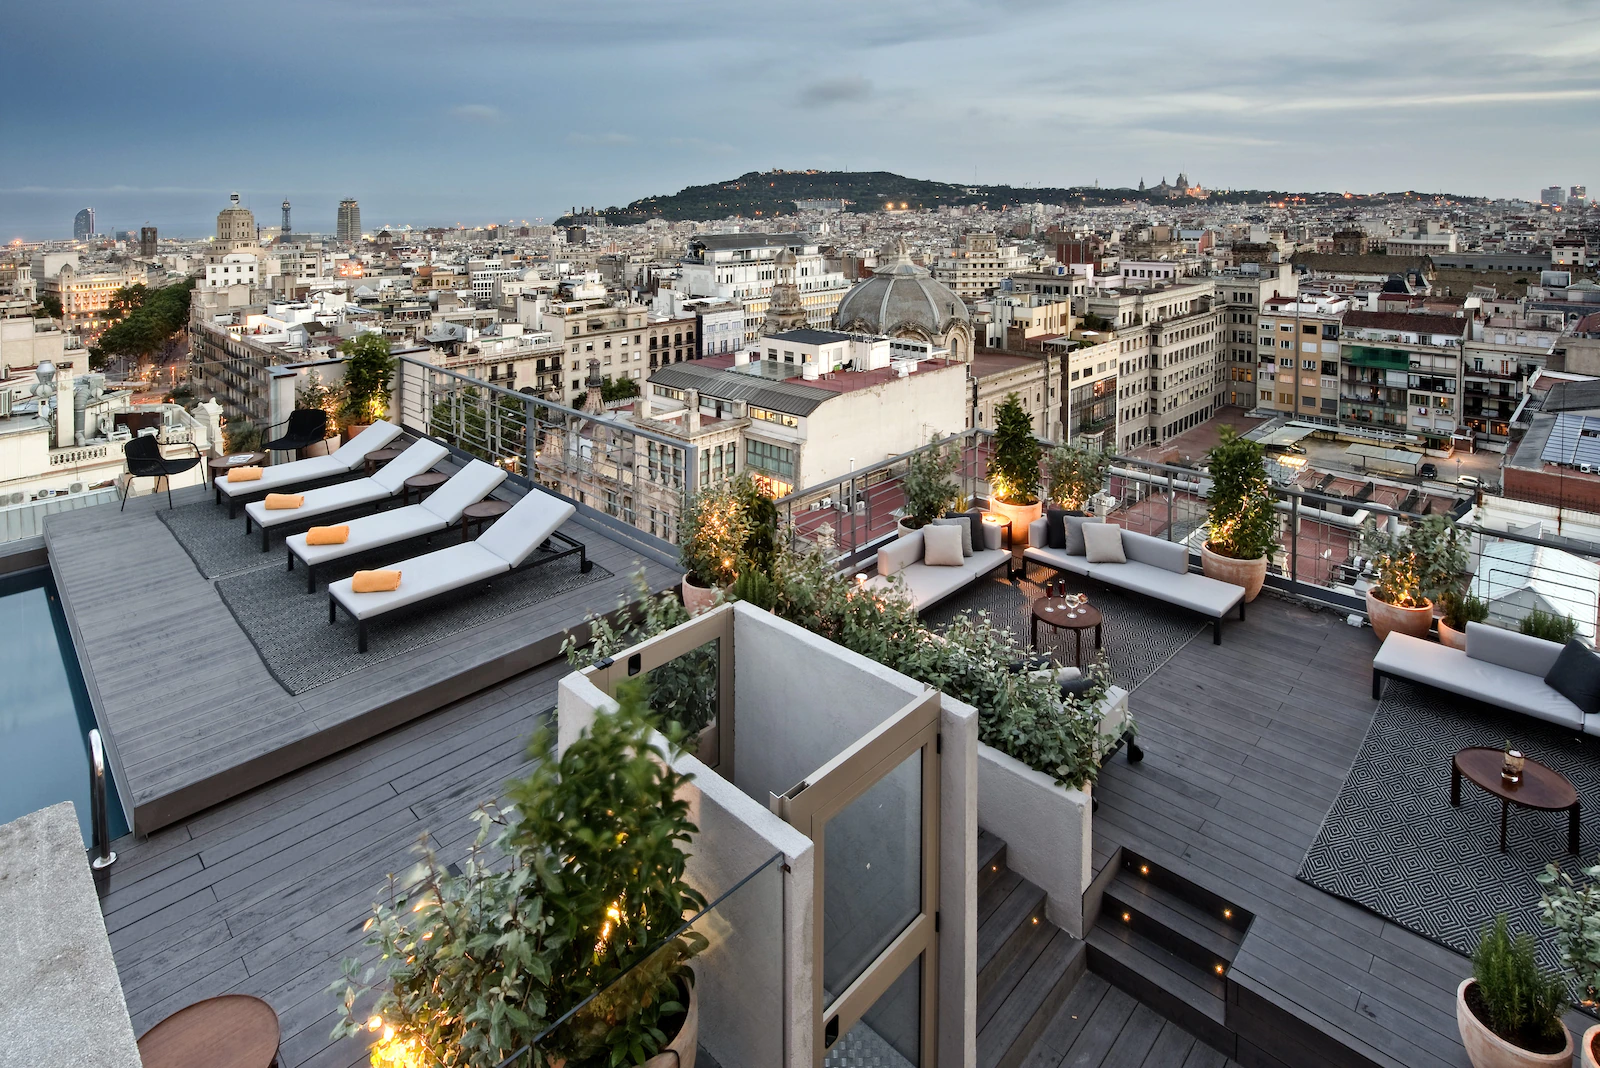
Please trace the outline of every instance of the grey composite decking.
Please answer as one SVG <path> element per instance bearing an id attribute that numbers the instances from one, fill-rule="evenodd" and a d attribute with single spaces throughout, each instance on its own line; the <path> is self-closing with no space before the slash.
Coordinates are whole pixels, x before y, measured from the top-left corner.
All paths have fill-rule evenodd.
<path id="1" fill-rule="evenodd" d="M 167 505 L 163 494 L 130 500 L 126 513 L 111 504 L 50 516 L 45 529 L 50 562 L 101 732 L 106 737 L 119 787 L 137 831 L 153 831 L 553 658 L 565 633 L 591 613 L 613 611 L 641 565 L 654 589 L 674 583 L 678 575 L 577 517 L 563 529 L 587 545 L 589 558 L 613 574 L 411 652 L 371 665 L 299 695 L 291 695 L 272 677 L 210 580 L 205 578 L 153 510 Z M 208 492 L 196 486 L 174 496 L 195 501 Z M 327 640 L 323 634 L 307 634 L 307 642 Z"/>
<path id="2" fill-rule="evenodd" d="M 1238 1064 L 1095 974 L 1085 974 L 1021 1063 L 1022 1068 L 1241 1068 Z"/>

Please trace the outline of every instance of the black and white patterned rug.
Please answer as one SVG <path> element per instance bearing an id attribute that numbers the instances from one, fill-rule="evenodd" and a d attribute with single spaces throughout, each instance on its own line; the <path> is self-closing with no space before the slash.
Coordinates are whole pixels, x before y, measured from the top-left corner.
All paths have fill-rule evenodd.
<path id="1" fill-rule="evenodd" d="M 281 553 L 273 557 L 277 565 L 242 572 L 216 581 L 217 590 L 272 675 L 289 693 L 300 694 L 364 668 L 445 639 L 579 587 L 610 578 L 612 573 L 596 563 L 588 574 L 582 574 L 576 554 L 491 579 L 487 589 L 479 583 L 454 593 L 391 612 L 369 623 L 369 652 L 357 653 L 357 623 L 341 610 L 336 624 L 329 624 L 326 583 L 352 574 L 356 566 L 347 562 L 343 569 L 328 568 L 325 579 L 319 572 L 317 593 L 305 593 L 304 571 L 286 571 Z"/>
<path id="2" fill-rule="evenodd" d="M 1045 581 L 1065 580 L 1069 592 L 1088 594 L 1090 604 L 1103 612 L 1102 651 L 1115 683 L 1131 692 L 1211 624 L 1197 615 L 1132 592 L 1126 592 L 1030 563 L 1027 578 L 1008 579 L 1000 569 L 924 612 L 923 621 L 934 629 L 944 629 L 962 613 L 982 611 L 1009 632 L 1020 650 L 1029 650 L 1033 600 L 1043 596 Z M 1074 664 L 1074 637 L 1071 631 L 1040 625 L 1038 651 L 1049 655 L 1060 665 Z M 1092 630 L 1082 634 L 1084 665 L 1094 656 Z"/>
<path id="3" fill-rule="evenodd" d="M 247 535 L 244 528 L 245 520 L 242 505 L 234 519 L 229 520 L 227 503 L 216 505 L 208 495 L 204 500 L 169 509 L 158 510 L 157 514 L 183 549 L 188 553 L 203 577 L 213 579 L 272 563 L 283 565 L 282 537 L 274 539 L 277 553 L 261 553 L 259 531 Z"/>
<path id="4" fill-rule="evenodd" d="M 1348 777 L 1304 859 L 1297 877 L 1310 885 L 1365 908 L 1431 940 L 1470 956 L 1482 927 L 1504 912 L 1512 930 L 1534 936 L 1542 964 L 1555 969 L 1559 961 L 1550 930 L 1541 922 L 1537 876 L 1553 861 L 1575 874 L 1582 858 L 1591 864 L 1600 844 L 1600 739 L 1587 739 L 1569 730 L 1419 686 L 1390 681 Z M 1566 854 L 1568 814 L 1510 807 L 1506 854 L 1498 850 L 1500 803 L 1463 778 L 1460 808 L 1450 806 L 1451 763 L 1458 750 L 1474 746 L 1503 747 L 1508 743 L 1572 781 L 1582 802 L 1580 858 Z"/>

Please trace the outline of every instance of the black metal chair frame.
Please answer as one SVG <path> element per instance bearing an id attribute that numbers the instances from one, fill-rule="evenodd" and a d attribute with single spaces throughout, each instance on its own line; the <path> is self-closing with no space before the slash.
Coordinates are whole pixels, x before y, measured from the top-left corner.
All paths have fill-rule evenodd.
<path id="1" fill-rule="evenodd" d="M 128 468 L 128 478 L 124 485 L 119 511 L 125 510 L 126 501 L 131 492 L 133 479 L 137 477 L 152 477 L 166 482 L 166 489 L 170 510 L 173 506 L 169 476 L 185 472 L 202 463 L 204 459 L 197 446 L 192 442 L 175 443 L 174 447 L 186 446 L 194 451 L 194 457 L 167 458 L 161 452 L 161 445 L 156 435 L 139 435 L 124 444 L 124 458 Z M 129 450 L 147 437 L 153 445 L 153 455 L 137 456 L 130 454 Z M 135 464 L 145 465 L 145 470 L 135 470 Z"/>
<path id="2" fill-rule="evenodd" d="M 285 420 L 268 428 L 269 431 L 280 426 L 285 428 L 281 437 L 262 443 L 261 450 L 267 452 L 280 451 L 291 452 L 308 447 L 326 438 L 328 415 L 323 409 L 294 409 Z M 313 428 L 311 420 L 298 417 L 314 414 L 317 418 Z"/>

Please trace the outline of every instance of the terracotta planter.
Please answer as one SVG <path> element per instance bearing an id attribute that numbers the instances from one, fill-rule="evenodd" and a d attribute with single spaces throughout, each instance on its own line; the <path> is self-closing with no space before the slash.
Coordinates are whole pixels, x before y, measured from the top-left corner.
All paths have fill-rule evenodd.
<path id="1" fill-rule="evenodd" d="M 1595 1040 L 1600 1036 L 1600 1024 L 1587 1029 L 1582 1037 L 1581 1050 L 1583 1068 L 1600 1068 L 1600 1063 L 1597 1059 L 1594 1047 Z"/>
<path id="2" fill-rule="evenodd" d="M 691 617 L 713 608 L 721 591 L 713 586 L 709 588 L 696 585 L 686 573 L 682 581 L 682 600 Z"/>
<path id="3" fill-rule="evenodd" d="M 1365 595 L 1368 618 L 1375 633 L 1381 641 L 1393 632 L 1425 639 L 1431 627 L 1433 607 L 1431 602 L 1425 601 L 1421 606 L 1409 608 L 1392 605 L 1377 598 L 1368 590 Z"/>
<path id="4" fill-rule="evenodd" d="M 1028 528 L 1031 523 L 1039 519 L 1043 513 L 1043 502 L 1036 502 L 1029 504 L 1013 504 L 997 499 L 991 499 L 990 510 L 1011 521 L 1013 544 L 1027 545 Z"/>
<path id="5" fill-rule="evenodd" d="M 1212 551 L 1207 544 L 1202 545 L 1202 571 L 1206 577 L 1243 587 L 1245 591 L 1244 601 L 1248 603 L 1255 599 L 1263 586 L 1268 567 L 1268 558 L 1264 556 L 1253 559 L 1236 559 Z"/>
<path id="6" fill-rule="evenodd" d="M 1472 1013 L 1465 1000 L 1465 992 L 1475 981 L 1469 977 L 1458 986 L 1456 1012 L 1459 1032 L 1468 1057 L 1475 1068 L 1568 1068 L 1572 1064 L 1573 1050 L 1572 1036 L 1563 1024 L 1565 1044 L 1561 1052 L 1550 1054 L 1537 1054 L 1522 1049 L 1507 1042 L 1496 1035 Z"/>
<path id="7" fill-rule="evenodd" d="M 1457 630 L 1449 626 L 1441 617 L 1437 624 L 1440 642 L 1447 647 L 1462 651 L 1466 650 L 1466 636 L 1463 630 Z"/>
<path id="8" fill-rule="evenodd" d="M 686 1014 L 683 1024 L 678 1033 L 659 1053 L 644 1062 L 644 1068 L 694 1068 L 698 1045 L 698 1017 L 697 984 L 690 984 Z"/>
<path id="9" fill-rule="evenodd" d="M 331 437 L 327 438 L 322 441 L 306 447 L 300 450 L 300 458 L 307 458 L 330 454 L 338 449 L 341 443 L 340 436 L 336 434 Z"/>
<path id="10" fill-rule="evenodd" d="M 921 528 L 919 527 L 914 528 L 907 525 L 905 520 L 903 519 L 897 521 L 897 535 L 903 537 Z"/>
<path id="11" fill-rule="evenodd" d="M 372 424 L 351 424 L 347 425 L 345 429 L 346 440 L 352 439 Z"/>

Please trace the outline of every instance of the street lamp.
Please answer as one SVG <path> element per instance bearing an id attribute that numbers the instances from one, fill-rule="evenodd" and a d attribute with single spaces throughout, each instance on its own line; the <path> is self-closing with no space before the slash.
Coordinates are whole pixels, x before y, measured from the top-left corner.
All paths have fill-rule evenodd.
<path id="1" fill-rule="evenodd" d="M 1454 460 L 1457 470 L 1457 484 L 1459 485 L 1461 473 L 1461 466 L 1462 462 L 1459 458 Z"/>

